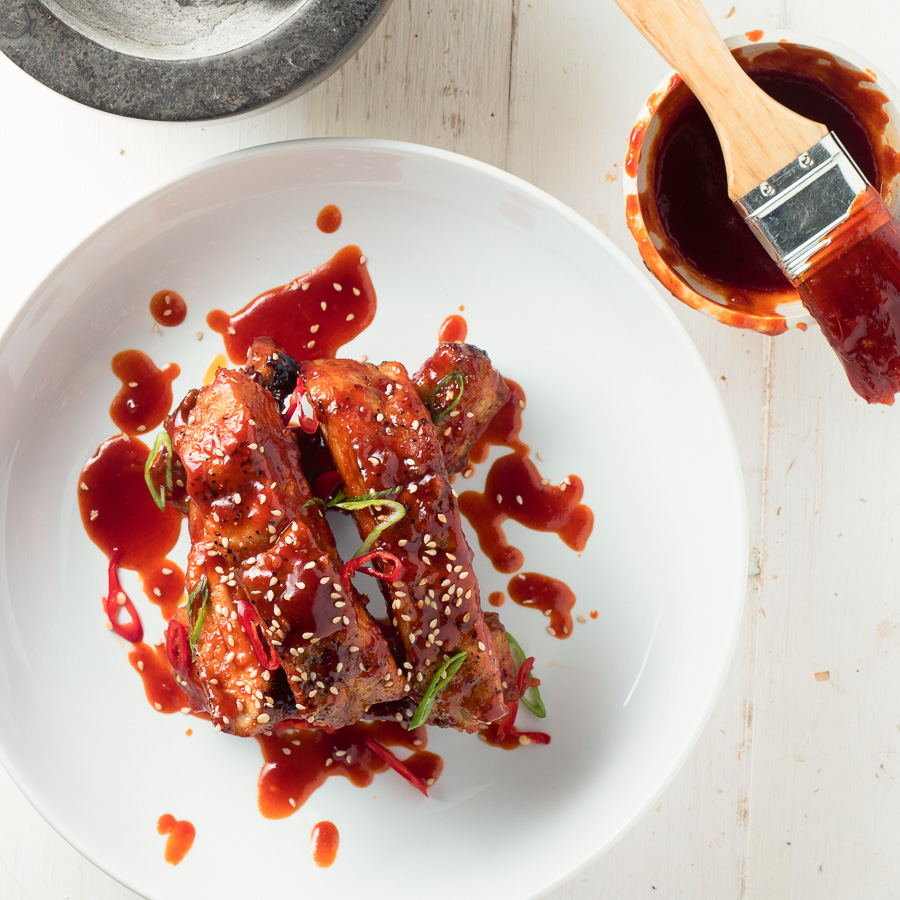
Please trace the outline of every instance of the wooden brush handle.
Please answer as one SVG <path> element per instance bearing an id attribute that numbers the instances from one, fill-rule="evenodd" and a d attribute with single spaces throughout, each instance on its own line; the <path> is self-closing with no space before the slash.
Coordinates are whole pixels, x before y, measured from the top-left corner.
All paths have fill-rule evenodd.
<path id="1" fill-rule="evenodd" d="M 820 141 L 829 132 L 825 126 L 800 116 L 773 100 L 754 84 L 738 64 L 720 36 L 699 0 L 615 0 L 629 19 L 684 80 L 705 108 L 716 130 L 723 152 L 727 174 L 729 196 L 735 201 Z"/>

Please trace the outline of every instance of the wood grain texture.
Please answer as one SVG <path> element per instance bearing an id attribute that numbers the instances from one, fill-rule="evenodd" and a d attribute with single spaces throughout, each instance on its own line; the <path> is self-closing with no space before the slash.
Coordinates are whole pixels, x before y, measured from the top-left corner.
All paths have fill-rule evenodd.
<path id="1" fill-rule="evenodd" d="M 772 339 L 725 328 L 669 300 L 717 380 L 737 441 L 747 486 L 753 564 L 740 638 L 721 696 L 689 759 L 647 815 L 610 851 L 547 895 L 553 900 L 669 898 L 753 900 L 900 897 L 900 858 L 896 853 L 900 735 L 900 590 L 900 409 L 868 408 L 847 386 L 839 365 L 814 327 Z M 203 125 L 155 125 L 118 119 L 81 108 L 45 90 L 0 56 L 0 102 L 5 114 L 0 160 L 5 177 L 0 249 L 5 278 L 0 327 L 4 327 L 40 277 L 84 234 L 125 204 L 186 167 L 222 153 L 270 141 L 317 135 L 358 135 L 411 140 L 455 150 L 506 168 L 570 204 L 641 265 L 624 223 L 620 173 L 627 137 L 637 112 L 667 67 L 612 4 L 588 0 L 458 0 L 428 4 L 397 0 L 373 37 L 341 71 L 310 94 L 245 118 Z M 137 896 L 101 873 L 54 833 L 0 769 L 0 899 L 132 900 Z M 896 46 L 900 9 L 884 0 L 859 0 L 850 8 L 836 0 L 711 0 L 706 6 L 720 34 L 791 27 L 849 44 L 900 83 Z"/>

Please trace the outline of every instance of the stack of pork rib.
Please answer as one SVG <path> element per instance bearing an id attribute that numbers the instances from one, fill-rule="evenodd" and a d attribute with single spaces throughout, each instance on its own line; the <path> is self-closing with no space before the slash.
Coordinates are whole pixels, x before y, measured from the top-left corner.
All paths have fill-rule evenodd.
<path id="1" fill-rule="evenodd" d="M 471 732 L 503 718 L 516 698 L 516 671 L 499 617 L 481 610 L 478 584 L 449 476 L 465 468 L 470 448 L 508 396 L 508 388 L 483 351 L 463 343 L 443 343 L 412 379 L 400 363 L 369 364 L 337 358 L 296 363 L 268 338 L 255 342 L 244 370 L 219 369 L 212 384 L 190 393 L 167 421 L 177 478 L 167 494 L 188 514 L 191 546 L 186 577 L 191 599 L 170 624 L 191 637 L 189 654 L 176 654 L 176 673 L 195 707 L 206 711 L 218 729 L 244 736 L 265 732 L 284 721 L 333 730 L 363 718 L 421 719 L 425 694 L 428 723 Z M 340 558 L 325 512 L 329 497 L 316 495 L 311 482 L 343 498 L 363 541 L 365 568 Z M 376 577 L 385 601 L 384 614 L 373 615 L 349 576 L 358 569 Z M 284 407 L 304 394 L 315 431 L 311 436 L 285 423 Z M 442 671 L 456 673 L 434 694 L 435 679 Z"/>

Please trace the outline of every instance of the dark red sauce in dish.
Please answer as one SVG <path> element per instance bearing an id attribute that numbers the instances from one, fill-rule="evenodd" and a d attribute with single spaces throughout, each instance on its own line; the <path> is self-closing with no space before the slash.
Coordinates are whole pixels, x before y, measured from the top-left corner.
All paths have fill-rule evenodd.
<path id="1" fill-rule="evenodd" d="M 168 835 L 165 850 L 165 861 L 173 865 L 178 865 L 184 858 L 191 848 L 195 838 L 195 829 L 192 823 L 186 820 L 178 820 L 170 814 L 165 814 L 159 817 L 157 828 L 159 834 Z"/>
<path id="2" fill-rule="evenodd" d="M 261 294 L 234 315 L 216 309 L 207 316 L 208 327 L 222 335 L 229 358 L 235 363 L 244 364 L 252 340 L 265 334 L 281 345 L 297 362 L 337 356 L 340 348 L 361 333 L 372 321 L 376 308 L 376 296 L 366 265 L 366 258 L 358 247 L 352 245 L 343 248 L 328 262 L 287 284 Z"/>
<path id="3" fill-rule="evenodd" d="M 337 828 L 331 821 L 321 821 L 314 826 L 311 835 L 311 850 L 314 863 L 321 868 L 329 867 L 335 862 L 339 844 L 339 833 Z"/>
<path id="4" fill-rule="evenodd" d="M 316 222 L 317 228 L 324 233 L 335 233 L 339 228 L 342 221 L 342 213 L 339 207 L 333 204 L 329 204 L 322 208 L 318 214 Z"/>
<path id="5" fill-rule="evenodd" d="M 117 427 L 132 436 L 144 433 L 158 426 L 169 412 L 172 406 L 172 382 L 180 373 L 180 368 L 174 363 L 170 363 L 159 369 L 145 353 L 137 350 L 127 350 L 116 354 L 112 360 L 112 371 L 123 383 L 110 408 L 110 416 Z"/>
<path id="6" fill-rule="evenodd" d="M 179 293 L 169 290 L 161 290 L 154 294 L 150 302 L 150 312 L 157 324 L 166 327 L 173 327 L 182 323 L 186 317 L 187 309 L 187 304 Z"/>

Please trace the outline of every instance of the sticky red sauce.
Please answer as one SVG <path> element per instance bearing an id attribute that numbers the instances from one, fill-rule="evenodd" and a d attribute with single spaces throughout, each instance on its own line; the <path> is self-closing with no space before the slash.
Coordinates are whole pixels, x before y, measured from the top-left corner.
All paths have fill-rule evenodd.
<path id="1" fill-rule="evenodd" d="M 522 423 L 522 412 L 526 404 L 525 394 L 520 385 L 511 379 L 504 378 L 510 392 L 509 399 L 494 416 L 481 436 L 473 446 L 469 457 L 471 462 L 478 463 L 485 461 L 492 446 L 507 447 L 522 455 L 527 455 L 531 449 L 521 441 L 520 434 Z"/>
<path id="2" fill-rule="evenodd" d="M 234 315 L 216 309 L 207 316 L 208 327 L 222 335 L 229 358 L 235 363 L 244 364 L 251 341 L 260 335 L 270 336 L 298 361 L 337 356 L 340 348 L 361 333 L 372 322 L 376 309 L 376 296 L 363 255 L 358 247 L 351 245 L 341 249 L 331 260 L 288 284 L 263 293 Z"/>
<path id="3" fill-rule="evenodd" d="M 557 579 L 537 573 L 520 573 L 513 576 L 508 585 L 509 597 L 519 605 L 538 609 L 551 619 L 547 629 L 550 634 L 563 640 L 571 634 L 573 627 L 571 612 L 576 600 L 575 595 L 565 583 Z"/>
<path id="4" fill-rule="evenodd" d="M 444 764 L 440 757 L 425 750 L 427 739 L 424 727 L 408 732 L 397 722 L 354 723 L 331 734 L 311 729 L 286 729 L 256 738 L 262 750 L 264 762 L 258 781 L 258 797 L 259 809 L 265 818 L 276 819 L 291 816 L 329 777 L 342 776 L 358 787 L 369 786 L 376 774 L 384 772 L 389 768 L 365 743 L 366 736 L 370 736 L 385 746 L 406 749 L 413 752 L 403 760 L 413 772 L 427 783 L 433 783 L 440 775 Z M 418 792 L 411 785 L 407 785 L 412 803 Z M 403 788 L 403 779 L 391 774 Z"/>
<path id="5" fill-rule="evenodd" d="M 136 350 L 127 350 L 116 354 L 112 360 L 112 371 L 123 383 L 110 408 L 110 415 L 116 426 L 126 433 L 133 436 L 147 432 L 161 423 L 172 407 L 172 382 L 181 373 L 177 363 L 168 363 L 160 370 L 144 352 Z"/>
<path id="6" fill-rule="evenodd" d="M 465 319 L 461 315 L 454 314 L 447 317 L 441 325 L 438 334 L 438 340 L 442 342 L 461 342 L 466 339 L 468 331 L 468 327 Z"/>
<path id="7" fill-rule="evenodd" d="M 321 821 L 313 827 L 311 835 L 311 849 L 313 861 L 318 867 L 325 868 L 329 867 L 335 862 L 339 844 L 339 833 L 337 828 L 331 821 Z"/>
<path id="8" fill-rule="evenodd" d="M 763 36 L 763 31 L 758 29 L 754 29 L 745 33 L 745 37 L 752 42 L 758 42 Z"/>
<path id="9" fill-rule="evenodd" d="M 494 591 L 489 594 L 488 600 L 491 606 L 498 607 L 504 605 L 506 597 L 502 591 Z"/>
<path id="10" fill-rule="evenodd" d="M 805 332 L 808 328 L 808 327 L 807 323 L 803 322 L 797 322 L 795 327 L 799 330 L 803 331 Z"/>
<path id="11" fill-rule="evenodd" d="M 318 229 L 324 233 L 335 233 L 339 228 L 342 221 L 342 213 L 339 207 L 333 204 L 329 204 L 322 208 L 317 215 L 316 224 Z"/>
<path id="12" fill-rule="evenodd" d="M 459 497 L 459 507 L 477 535 L 480 547 L 498 571 L 509 573 L 517 571 L 523 565 L 523 553 L 508 542 L 502 524 L 510 518 L 532 530 L 556 533 L 565 544 L 577 552 L 584 549 L 593 527 L 593 512 L 581 502 L 585 489 L 579 476 L 569 475 L 557 485 L 544 484 L 541 474 L 529 458 L 513 453 L 501 457 L 492 464 L 487 477 L 484 492 L 467 491 Z"/>
<path id="13" fill-rule="evenodd" d="M 154 647 L 142 642 L 133 645 L 128 655 L 129 662 L 141 677 L 147 701 L 159 712 L 167 714 L 175 713 L 188 706 L 186 694 L 176 682 L 171 672 L 167 657 L 164 643 Z"/>
<path id="14" fill-rule="evenodd" d="M 187 305 L 182 296 L 177 292 L 169 290 L 161 290 L 154 294 L 150 302 L 150 312 L 157 324 L 166 327 L 173 327 L 182 323 L 186 317 Z"/>
<path id="15" fill-rule="evenodd" d="M 191 849 L 195 838 L 195 828 L 192 823 L 186 820 L 178 820 L 170 814 L 163 814 L 158 821 L 157 828 L 159 835 L 168 835 L 165 848 L 165 861 L 173 865 L 178 865 Z"/>
<path id="16" fill-rule="evenodd" d="M 599 612 L 595 609 L 596 610 L 591 610 L 589 614 L 591 619 L 597 620 L 599 616 Z"/>
<path id="17" fill-rule="evenodd" d="M 150 600 L 159 606 L 163 618 L 168 621 L 175 613 L 184 596 L 185 577 L 183 572 L 172 560 L 164 559 L 157 564 L 142 572 L 142 588 Z"/>
<path id="18" fill-rule="evenodd" d="M 117 436 L 106 440 L 84 466 L 79 480 L 78 499 L 82 523 L 90 539 L 110 558 L 115 549 L 121 550 L 120 566 L 137 571 L 150 582 L 157 577 L 162 566 L 177 568 L 165 558 L 178 540 L 182 516 L 169 505 L 162 511 L 155 505 L 144 480 L 144 467 L 150 450 L 139 439 Z"/>
<path id="19" fill-rule="evenodd" d="M 659 129 L 647 167 L 647 187 L 640 200 L 648 229 L 661 231 L 667 236 L 659 252 L 669 267 L 686 265 L 726 291 L 731 305 L 757 315 L 775 315 L 777 305 L 790 299 L 790 284 L 741 219 L 727 194 L 725 168 L 719 143 L 708 116 L 686 86 L 681 85 L 668 98 L 657 114 Z M 783 44 L 779 49 L 767 50 L 749 61 L 738 59 L 754 80 L 768 95 L 807 118 L 827 124 L 837 135 L 872 183 L 879 187 L 898 170 L 896 153 L 871 135 L 882 132 L 887 122 L 885 95 L 872 88 L 865 75 L 846 69 L 826 54 Z"/>
<path id="20" fill-rule="evenodd" d="M 877 191 L 870 186 L 854 203 L 847 221 L 832 232 L 829 245 L 815 255 L 798 288 L 804 305 L 819 325 L 842 364 L 853 389 L 869 403 L 894 404 L 894 395 L 900 388 L 900 226 L 883 204 Z"/>

